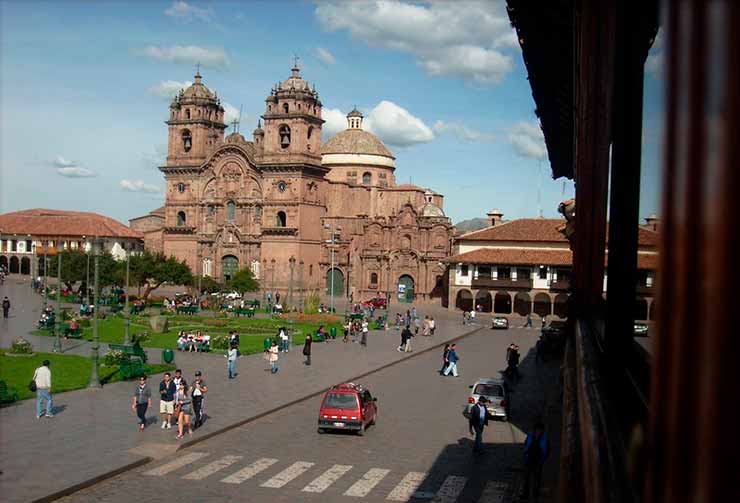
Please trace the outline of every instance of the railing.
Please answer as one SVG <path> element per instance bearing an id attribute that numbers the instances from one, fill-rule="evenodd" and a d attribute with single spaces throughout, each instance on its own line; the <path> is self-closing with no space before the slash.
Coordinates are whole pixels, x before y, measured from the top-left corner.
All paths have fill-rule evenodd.
<path id="1" fill-rule="evenodd" d="M 512 288 L 531 289 L 533 286 L 533 280 L 529 279 L 505 279 L 483 278 L 480 277 L 476 279 L 473 279 L 471 285 L 475 288 Z"/>
<path id="2" fill-rule="evenodd" d="M 298 229 L 294 227 L 262 227 L 262 235 L 297 235 Z"/>
<path id="3" fill-rule="evenodd" d="M 550 290 L 563 291 L 567 291 L 570 287 L 570 279 L 562 279 L 561 280 L 551 281 L 548 282 Z"/>

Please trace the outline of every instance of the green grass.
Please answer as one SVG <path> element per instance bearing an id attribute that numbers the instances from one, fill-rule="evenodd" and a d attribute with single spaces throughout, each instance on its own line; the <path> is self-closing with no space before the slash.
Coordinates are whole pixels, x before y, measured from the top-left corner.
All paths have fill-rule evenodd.
<path id="1" fill-rule="evenodd" d="M 181 329 L 187 332 L 206 331 L 212 336 L 235 330 L 240 334 L 240 353 L 251 354 L 263 351 L 263 342 L 266 337 L 274 337 L 281 326 L 290 327 L 288 320 L 277 318 L 273 319 L 261 318 L 221 318 L 194 316 L 174 316 L 169 316 L 169 333 L 157 333 L 152 331 L 146 316 L 132 316 L 130 324 L 130 334 L 149 332 L 149 338 L 143 343 L 144 347 L 176 349 L 177 334 Z M 105 344 L 123 344 L 124 318 L 117 316 L 110 316 L 103 320 L 99 320 L 98 328 L 100 341 Z M 306 334 L 314 334 L 320 323 L 297 322 L 293 324 L 294 331 L 293 344 L 303 344 Z M 334 326 L 340 335 L 342 330 L 340 321 L 324 324 L 327 332 Z M 92 340 L 93 328 L 83 328 L 82 338 Z M 50 332 L 43 330 L 34 330 L 33 335 L 49 336 Z"/>
<path id="2" fill-rule="evenodd" d="M 43 360 L 49 360 L 52 373 L 52 393 L 59 393 L 88 387 L 92 368 L 92 363 L 90 359 L 82 356 L 51 353 L 37 353 L 32 356 L 6 356 L 6 350 L 0 350 L 0 379 L 6 382 L 9 388 L 15 389 L 21 400 L 35 397 L 37 395 L 28 389 L 28 385 L 32 378 L 35 369 L 41 366 Z M 108 367 L 100 366 L 99 371 L 99 376 L 102 382 L 107 384 L 121 380 L 117 367 Z M 151 375 L 174 369 L 174 365 L 156 364 L 147 366 L 147 373 Z"/>

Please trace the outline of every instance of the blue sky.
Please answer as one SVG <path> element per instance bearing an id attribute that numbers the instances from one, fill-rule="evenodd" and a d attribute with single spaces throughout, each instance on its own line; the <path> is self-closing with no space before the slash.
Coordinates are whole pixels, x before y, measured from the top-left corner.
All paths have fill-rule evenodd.
<path id="1" fill-rule="evenodd" d="M 231 115 L 243 105 L 241 132 L 250 137 L 272 84 L 289 76 L 293 55 L 298 54 L 303 77 L 315 84 L 324 105 L 325 141 L 345 124 L 343 117 L 356 104 L 365 114 L 368 128 L 383 139 L 397 157 L 397 182 L 422 185 L 445 194 L 445 212 L 455 221 L 482 216 L 493 207 L 504 211 L 504 218 L 544 215 L 555 216 L 558 202 L 574 195 L 572 181 L 552 180 L 521 55 L 502 2 L 399 2 L 395 1 L 307 2 L 77 2 L 69 0 L 62 2 L 0 2 L 0 212 L 39 207 L 96 211 L 124 221 L 163 204 L 163 176 L 158 170 L 166 153 L 168 93 L 193 79 L 196 61 L 201 63 L 202 81 L 221 97 Z M 647 71 L 641 219 L 659 207 L 658 183 L 662 100 L 661 44 L 656 44 Z"/>

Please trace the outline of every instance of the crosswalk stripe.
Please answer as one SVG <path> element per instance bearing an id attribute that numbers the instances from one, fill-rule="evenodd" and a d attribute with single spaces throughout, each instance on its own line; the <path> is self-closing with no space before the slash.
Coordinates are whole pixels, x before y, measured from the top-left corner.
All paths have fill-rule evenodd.
<path id="1" fill-rule="evenodd" d="M 242 459 L 242 456 L 236 456 L 230 455 L 214 461 L 194 471 L 189 473 L 182 477 L 183 479 L 192 480 L 202 480 L 216 472 L 225 468 Z"/>
<path id="2" fill-rule="evenodd" d="M 242 483 L 268 468 L 277 462 L 279 460 L 272 458 L 261 458 L 248 466 L 221 480 L 221 482 L 227 483 L 238 484 Z"/>
<path id="3" fill-rule="evenodd" d="M 391 471 L 387 469 L 372 468 L 360 479 L 347 490 L 344 492 L 344 496 L 364 497 Z"/>
<path id="4" fill-rule="evenodd" d="M 179 457 L 176 459 L 170 462 L 148 471 L 144 472 L 145 475 L 156 476 L 161 476 L 171 472 L 207 456 L 207 453 L 199 452 L 192 452 Z"/>
<path id="5" fill-rule="evenodd" d="M 310 468 L 315 464 L 311 462 L 300 462 L 300 461 L 293 464 L 284 470 L 262 484 L 261 487 L 274 488 L 280 488 L 307 471 Z"/>
<path id="6" fill-rule="evenodd" d="M 503 503 L 508 487 L 508 483 L 499 481 L 490 481 L 486 483 L 478 503 Z"/>
<path id="7" fill-rule="evenodd" d="M 352 469 L 352 465 L 343 465 L 335 464 L 325 472 L 303 488 L 302 491 L 307 492 L 321 493 L 322 492 L 347 472 Z"/>
<path id="8" fill-rule="evenodd" d="M 455 503 L 458 497 L 462 492 L 467 481 L 466 477 L 450 475 L 445 480 L 433 500 L 434 503 Z"/>
<path id="9" fill-rule="evenodd" d="M 389 494 L 386 499 L 394 501 L 400 501 L 405 502 L 409 500 L 424 480 L 427 474 L 423 472 L 409 472 Z"/>

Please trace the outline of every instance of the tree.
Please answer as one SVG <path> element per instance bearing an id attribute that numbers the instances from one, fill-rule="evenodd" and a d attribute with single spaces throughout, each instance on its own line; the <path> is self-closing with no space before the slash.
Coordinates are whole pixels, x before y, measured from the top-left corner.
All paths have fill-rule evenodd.
<path id="1" fill-rule="evenodd" d="M 201 292 L 210 293 L 214 293 L 219 292 L 223 289 L 223 285 L 210 276 L 206 275 L 200 278 L 200 284 Z M 193 279 L 195 288 L 198 286 L 198 279 L 197 277 Z"/>
<path id="2" fill-rule="evenodd" d="M 140 294 L 142 286 L 144 288 L 143 299 L 147 299 L 151 292 L 157 289 L 165 282 L 176 285 L 191 285 L 193 277 L 190 269 L 184 261 L 180 262 L 173 256 L 167 257 L 162 253 L 153 253 L 146 251 L 139 255 L 132 255 L 130 259 L 130 283 L 137 286 Z"/>
<path id="3" fill-rule="evenodd" d="M 66 250 L 60 252 L 62 260 L 62 279 L 69 290 L 77 282 L 85 283 L 87 278 L 88 254 L 80 250 Z M 121 274 L 122 274 L 121 263 L 115 260 L 111 254 L 107 252 L 102 252 L 99 257 L 99 283 L 101 287 L 109 286 L 115 284 L 120 284 Z M 48 276 L 56 278 L 57 274 L 58 256 L 54 255 L 49 257 Z M 90 254 L 89 260 L 90 272 L 90 282 L 92 287 L 94 272 L 94 255 Z"/>
<path id="4" fill-rule="evenodd" d="M 258 281 L 254 277 L 253 272 L 249 269 L 245 268 L 236 273 L 232 279 L 228 282 L 228 286 L 233 289 L 242 294 L 259 290 L 260 286 Z"/>

